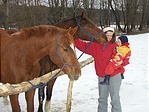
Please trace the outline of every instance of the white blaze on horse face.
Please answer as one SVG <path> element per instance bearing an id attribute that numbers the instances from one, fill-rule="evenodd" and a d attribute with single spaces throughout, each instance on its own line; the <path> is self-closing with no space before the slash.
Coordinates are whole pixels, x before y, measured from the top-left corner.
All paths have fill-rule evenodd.
<path id="1" fill-rule="evenodd" d="M 76 52 L 75 47 L 73 42 L 71 45 L 70 43 L 70 46 L 73 50 L 75 54 L 76 55 Z M 78 56 L 76 56 L 76 57 L 77 57 Z"/>
<path id="2" fill-rule="evenodd" d="M 71 44 L 70 45 L 70 46 L 73 50 L 75 53 L 75 49 L 73 48 L 75 48 L 73 43 Z"/>

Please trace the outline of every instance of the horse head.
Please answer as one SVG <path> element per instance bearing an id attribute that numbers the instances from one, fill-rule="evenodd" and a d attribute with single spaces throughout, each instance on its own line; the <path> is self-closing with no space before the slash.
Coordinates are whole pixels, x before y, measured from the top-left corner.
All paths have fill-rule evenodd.
<path id="1" fill-rule="evenodd" d="M 85 17 L 84 11 L 81 11 L 80 15 L 70 19 L 64 21 L 55 25 L 56 26 L 64 28 L 68 28 L 73 26 L 74 27 L 78 26 L 78 29 L 74 35 L 74 39 L 80 38 L 80 39 L 89 41 L 93 41 L 99 43 L 105 43 L 107 41 L 105 37 L 105 33 L 100 29 L 99 29 L 97 25 L 95 25 L 86 15 Z"/>
<path id="2" fill-rule="evenodd" d="M 74 42 L 73 36 L 77 30 L 77 27 L 73 28 L 71 28 L 64 30 L 57 35 L 56 38 L 55 42 L 56 44 L 56 49 L 55 49 L 57 57 L 54 57 L 50 56 L 51 60 L 60 68 L 63 68 L 64 73 L 67 74 L 68 74 L 69 79 L 72 80 L 77 80 L 80 76 L 81 72 L 80 67 L 80 65 L 77 59 L 75 51 Z"/>
<path id="3" fill-rule="evenodd" d="M 60 28 L 54 26 L 50 26 L 49 29 L 45 35 L 44 34 L 43 40 L 45 40 L 46 46 L 44 44 L 44 46 L 39 52 L 37 55 L 36 60 L 34 63 L 34 66 L 38 61 L 44 57 L 44 56 L 49 55 L 50 59 L 58 68 L 62 68 L 65 74 L 68 74 L 68 77 L 72 80 L 77 80 L 81 74 L 80 65 L 77 59 L 75 52 L 74 41 L 73 36 L 77 30 L 77 27 L 73 28 L 66 29 Z"/>

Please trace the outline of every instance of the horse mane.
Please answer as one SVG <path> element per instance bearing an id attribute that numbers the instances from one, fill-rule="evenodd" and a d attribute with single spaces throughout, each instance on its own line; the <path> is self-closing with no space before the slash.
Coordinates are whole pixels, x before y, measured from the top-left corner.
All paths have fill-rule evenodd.
<path id="1" fill-rule="evenodd" d="M 76 19 L 75 18 L 74 16 L 73 18 L 67 19 L 62 22 L 65 23 L 68 21 Z"/>
<path id="2" fill-rule="evenodd" d="M 58 26 L 58 27 L 61 26 L 61 27 L 66 29 L 68 28 L 67 24 L 66 24 L 68 21 L 74 21 L 75 24 L 74 25 L 77 25 L 78 24 L 77 21 L 80 23 L 79 21 L 81 20 L 82 21 L 82 20 L 85 20 L 86 21 L 86 20 L 90 22 L 90 24 L 95 25 L 95 23 L 92 21 L 87 16 L 76 16 L 76 17 L 73 17 L 69 19 L 67 19 L 62 22 L 59 22 L 55 24 L 55 26 Z M 78 20 L 76 21 L 76 20 Z M 75 26 L 74 27 L 75 27 Z"/>
<path id="3" fill-rule="evenodd" d="M 69 28 L 69 24 L 68 26 L 67 23 L 69 21 L 74 21 L 76 25 L 77 25 L 75 21 L 75 18 L 77 17 L 72 17 L 74 18 L 67 19 L 61 22 L 56 23 L 55 26 L 62 27 L 60 28 L 68 29 Z M 74 25 L 74 27 L 75 27 L 75 26 Z"/>
<path id="4" fill-rule="evenodd" d="M 5 31 L 9 34 L 12 34 L 18 31 L 13 29 L 9 29 Z"/>
<path id="5" fill-rule="evenodd" d="M 22 39 L 27 39 L 33 37 L 33 36 L 40 37 L 44 37 L 47 32 L 51 30 L 51 34 L 52 32 L 51 36 L 52 35 L 56 33 L 57 30 L 55 29 L 59 29 L 53 26 L 47 25 L 40 25 L 38 26 L 37 26 L 26 28 L 21 29 L 19 33 L 14 33 L 13 36 L 18 36 L 16 37 L 20 36 L 18 37 Z"/>

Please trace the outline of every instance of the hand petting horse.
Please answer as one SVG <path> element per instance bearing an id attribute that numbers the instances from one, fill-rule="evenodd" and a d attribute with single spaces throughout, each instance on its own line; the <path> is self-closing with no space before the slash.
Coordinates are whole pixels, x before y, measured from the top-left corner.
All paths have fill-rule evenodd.
<path id="1" fill-rule="evenodd" d="M 15 84 L 18 83 L 25 81 L 31 80 L 41 75 L 41 68 L 39 62 L 43 57 L 48 56 L 50 59 L 51 65 L 59 68 L 63 68 L 64 73 L 68 74 L 68 77 L 72 80 L 77 80 L 81 74 L 80 65 L 76 57 L 76 55 L 74 51 L 74 41 L 73 36 L 77 29 L 77 27 L 73 28 L 65 29 L 59 28 L 55 26 L 41 25 L 37 26 L 23 29 L 18 32 L 14 33 L 10 35 L 5 31 L 4 30 L 0 30 L 1 47 L 1 73 L 0 82 L 5 83 Z M 25 92 L 25 96 L 27 103 L 27 112 L 34 112 L 34 97 L 35 89 Z M 20 105 L 19 107 L 18 94 L 14 95 L 10 95 L 10 99 L 12 108 L 12 112 L 21 112 Z"/>

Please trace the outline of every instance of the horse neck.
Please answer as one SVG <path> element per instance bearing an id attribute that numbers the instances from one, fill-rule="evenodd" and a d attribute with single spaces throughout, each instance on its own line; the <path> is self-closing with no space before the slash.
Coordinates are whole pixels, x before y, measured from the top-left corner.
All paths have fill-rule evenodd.
<path id="1" fill-rule="evenodd" d="M 58 27 L 67 29 L 71 27 L 73 28 L 77 26 L 77 24 L 75 18 L 71 18 L 71 19 L 66 20 L 56 24 L 54 25 Z"/>
<path id="2" fill-rule="evenodd" d="M 34 66 L 38 61 L 39 63 L 39 60 L 48 55 L 48 51 L 49 52 L 51 47 L 50 47 L 52 43 L 52 40 L 51 43 L 49 39 L 49 41 L 47 41 L 43 40 L 45 41 L 41 40 L 37 43 L 35 43 L 35 47 L 38 49 L 36 49 L 37 53 L 34 60 Z"/>
<path id="3" fill-rule="evenodd" d="M 64 21 L 60 23 L 55 24 L 55 26 L 62 28 L 67 29 L 71 27 L 72 28 L 76 27 L 77 25 L 75 18 L 71 18 L 71 19 Z M 73 36 L 75 40 L 76 39 L 79 37 L 78 34 L 78 29 Z"/>

